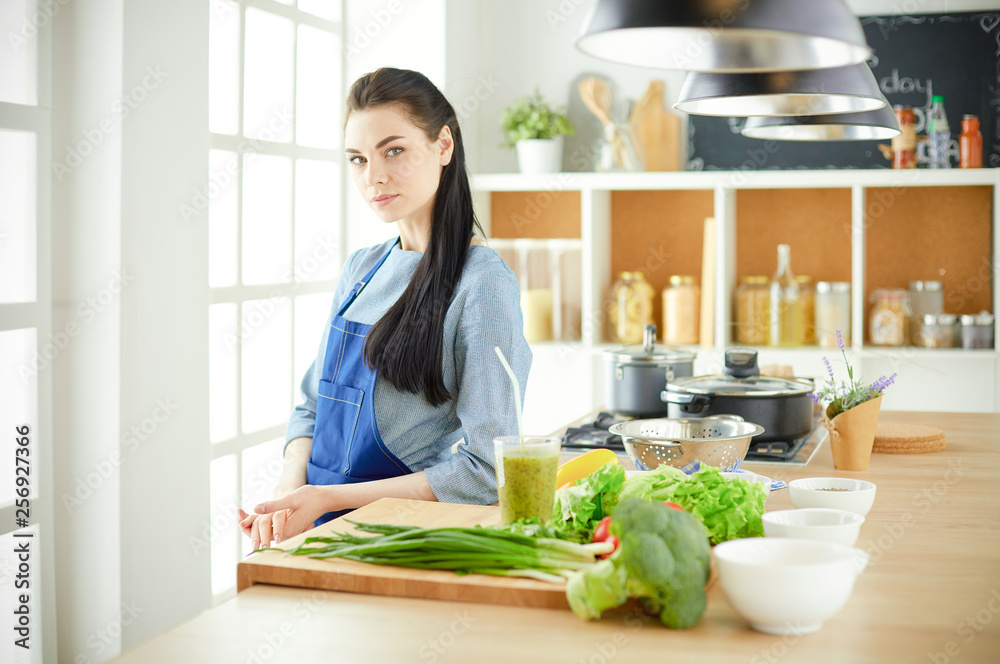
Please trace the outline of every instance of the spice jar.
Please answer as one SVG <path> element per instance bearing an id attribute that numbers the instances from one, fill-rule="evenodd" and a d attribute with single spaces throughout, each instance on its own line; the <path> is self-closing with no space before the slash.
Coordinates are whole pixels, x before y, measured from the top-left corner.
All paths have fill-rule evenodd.
<path id="1" fill-rule="evenodd" d="M 873 305 L 869 315 L 869 333 L 870 341 L 873 345 L 892 346 L 900 346 L 905 345 L 908 337 L 909 311 L 908 298 L 908 291 L 900 289 L 876 289 L 872 294 Z"/>
<path id="2" fill-rule="evenodd" d="M 700 306 L 700 289 L 693 276 L 683 275 L 672 275 L 669 279 L 669 286 L 662 292 L 663 310 L 663 341 L 668 344 L 697 344 L 699 340 Z"/>
<path id="3" fill-rule="evenodd" d="M 910 333 L 909 337 L 913 345 L 924 346 L 920 337 L 926 314 L 939 314 L 943 312 L 943 294 L 942 283 L 938 281 L 910 281 L 909 286 L 909 300 L 911 316 Z"/>
<path id="4" fill-rule="evenodd" d="M 812 277 L 804 275 L 797 275 L 795 279 L 799 286 L 799 292 L 801 311 L 800 336 L 801 344 L 816 344 L 815 323 L 815 290 L 812 281 Z"/>
<path id="5" fill-rule="evenodd" d="M 984 311 L 976 315 L 961 315 L 961 344 L 963 349 L 994 348 L 994 316 L 988 312 Z"/>
<path id="6" fill-rule="evenodd" d="M 741 283 L 736 292 L 736 339 L 738 343 L 749 345 L 767 345 L 769 340 L 770 305 L 769 278 L 765 276 L 747 276 L 742 278 Z"/>
<path id="7" fill-rule="evenodd" d="M 893 152 L 893 168 L 900 169 L 916 168 L 917 160 L 916 145 L 915 115 L 912 107 L 897 105 L 893 107 L 901 132 L 900 134 L 891 140 L 891 144 Z"/>
<path id="8" fill-rule="evenodd" d="M 929 348 L 950 348 L 955 346 L 958 333 L 956 315 L 942 313 L 940 314 L 926 314 L 921 321 L 918 345 Z"/>
<path id="9" fill-rule="evenodd" d="M 621 273 L 619 278 L 613 286 L 611 292 L 608 312 L 609 328 L 609 341 L 624 344 L 640 344 L 643 340 L 644 326 L 653 324 L 653 301 L 655 294 L 653 287 L 645 280 L 644 274 L 640 271 L 627 271 Z"/>
<path id="10" fill-rule="evenodd" d="M 836 333 L 840 330 L 845 346 L 851 344 L 851 304 L 850 300 L 851 284 L 847 282 L 818 282 L 816 286 L 815 305 L 815 335 L 819 346 L 827 348 L 836 348 L 838 345 Z"/>

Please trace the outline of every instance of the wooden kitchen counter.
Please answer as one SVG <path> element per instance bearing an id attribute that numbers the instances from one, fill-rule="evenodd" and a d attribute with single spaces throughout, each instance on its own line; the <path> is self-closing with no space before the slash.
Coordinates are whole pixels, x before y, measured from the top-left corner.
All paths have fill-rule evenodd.
<path id="1" fill-rule="evenodd" d="M 932 425 L 946 430 L 948 450 L 930 455 L 874 455 L 868 472 L 835 472 L 826 442 L 807 467 L 750 466 L 757 472 L 786 481 L 799 477 L 840 476 L 867 479 L 878 484 L 878 493 L 857 545 L 871 554 L 872 562 L 859 577 L 847 606 L 817 633 L 805 636 L 774 636 L 754 632 L 732 611 L 717 584 L 710 593 L 707 613 L 696 629 L 675 632 L 623 610 L 616 616 L 588 624 L 568 611 L 399 598 L 254 585 L 229 601 L 144 644 L 115 661 L 130 664 L 248 662 L 359 662 L 370 663 L 437 662 L 502 663 L 717 662 L 1000 662 L 1000 414 L 882 413 L 882 420 Z M 787 489 L 770 493 L 767 510 L 792 508 Z"/>

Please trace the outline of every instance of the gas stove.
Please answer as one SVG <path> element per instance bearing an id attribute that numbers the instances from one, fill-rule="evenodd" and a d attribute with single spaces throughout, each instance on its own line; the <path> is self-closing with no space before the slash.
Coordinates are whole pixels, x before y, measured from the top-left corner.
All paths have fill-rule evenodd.
<path id="1" fill-rule="evenodd" d="M 772 465 L 806 466 L 829 433 L 817 418 L 812 430 L 808 435 L 789 441 L 751 442 L 744 462 Z M 594 421 L 575 428 L 568 428 L 563 436 L 562 451 L 566 454 L 581 454 L 592 449 L 609 449 L 623 459 L 628 459 L 621 437 L 609 432 L 610 427 L 615 424 L 637 418 L 625 417 L 614 413 L 600 412 Z"/>

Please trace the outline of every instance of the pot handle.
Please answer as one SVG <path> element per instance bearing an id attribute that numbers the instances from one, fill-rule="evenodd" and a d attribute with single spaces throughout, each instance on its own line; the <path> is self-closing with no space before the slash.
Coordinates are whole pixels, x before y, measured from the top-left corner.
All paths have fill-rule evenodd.
<path id="1" fill-rule="evenodd" d="M 711 403 L 711 399 L 703 395 L 686 394 L 665 390 L 661 392 L 661 400 L 667 403 L 678 404 L 684 406 L 685 412 L 697 414 L 705 411 Z"/>

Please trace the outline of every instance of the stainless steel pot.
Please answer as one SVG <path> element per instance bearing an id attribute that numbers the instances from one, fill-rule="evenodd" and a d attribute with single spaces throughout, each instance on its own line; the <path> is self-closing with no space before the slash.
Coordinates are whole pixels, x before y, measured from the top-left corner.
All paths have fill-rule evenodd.
<path id="1" fill-rule="evenodd" d="M 731 349 L 726 351 L 725 374 L 704 376 L 673 381 L 661 395 L 668 406 L 668 413 L 671 418 L 694 418 L 731 412 L 763 427 L 766 431 L 755 439 L 760 442 L 777 441 L 788 441 L 807 435 L 813 428 L 813 401 L 808 394 L 815 388 L 810 380 L 761 377 L 757 366 L 757 352 L 751 349 Z"/>
<path id="2" fill-rule="evenodd" d="M 661 416 L 667 414 L 668 408 L 660 396 L 669 383 L 679 378 L 692 376 L 695 353 L 672 347 L 655 344 L 656 325 L 647 325 L 644 331 L 644 343 L 640 346 L 624 346 L 604 351 L 605 373 L 604 383 L 605 407 L 612 412 L 633 416 Z"/>

